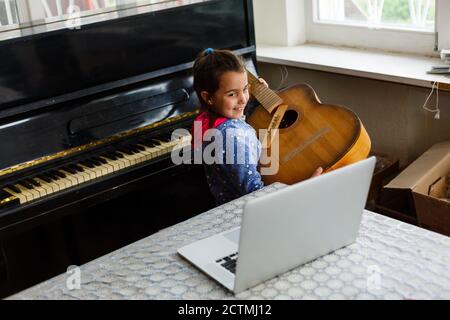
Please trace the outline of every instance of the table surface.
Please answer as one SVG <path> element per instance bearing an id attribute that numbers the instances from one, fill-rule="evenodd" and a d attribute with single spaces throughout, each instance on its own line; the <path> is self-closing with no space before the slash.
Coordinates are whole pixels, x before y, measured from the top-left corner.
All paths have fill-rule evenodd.
<path id="1" fill-rule="evenodd" d="M 303 265 L 236 295 L 227 290 L 178 255 L 177 249 L 189 243 L 240 225 L 244 202 L 271 192 L 286 186 L 278 182 L 262 189 L 163 230 L 88 263 L 80 267 L 81 288 L 68 290 L 72 273 L 64 273 L 14 295 L 7 299 L 450 299 L 450 238 L 445 236 L 368 211 L 364 211 L 358 237 L 355 243 Z"/>

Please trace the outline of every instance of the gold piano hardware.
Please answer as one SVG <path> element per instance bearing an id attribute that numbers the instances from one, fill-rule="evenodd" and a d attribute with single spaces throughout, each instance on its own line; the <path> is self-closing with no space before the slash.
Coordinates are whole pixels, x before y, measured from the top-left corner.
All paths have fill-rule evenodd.
<path id="1" fill-rule="evenodd" d="M 163 120 L 153 124 L 123 132 L 116 135 L 92 142 L 88 144 L 82 146 L 76 147 L 69 149 L 50 155 L 46 156 L 30 161 L 23 163 L 1 170 L 0 171 L 0 176 L 10 174 L 16 172 L 41 164 L 57 159 L 61 158 L 81 152 L 107 143 L 116 141 L 132 135 L 138 133 L 151 129 L 187 118 L 192 117 L 199 114 L 199 110 L 191 112 L 187 112 L 175 117 Z"/>
<path id="2" fill-rule="evenodd" d="M 0 201 L 0 207 L 4 205 L 8 204 L 8 203 L 18 199 L 18 198 L 14 196 L 11 196 L 7 198 Z"/>

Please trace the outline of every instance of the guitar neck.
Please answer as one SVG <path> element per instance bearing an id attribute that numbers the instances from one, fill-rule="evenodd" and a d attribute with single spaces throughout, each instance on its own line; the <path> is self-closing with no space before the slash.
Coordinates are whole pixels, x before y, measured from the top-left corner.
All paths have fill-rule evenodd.
<path id="1" fill-rule="evenodd" d="M 250 92 L 266 110 L 270 113 L 277 107 L 282 104 L 283 104 L 283 100 L 273 91 L 269 88 L 259 82 L 258 78 L 253 75 L 248 69 L 247 71 L 248 79 L 250 86 Z"/>

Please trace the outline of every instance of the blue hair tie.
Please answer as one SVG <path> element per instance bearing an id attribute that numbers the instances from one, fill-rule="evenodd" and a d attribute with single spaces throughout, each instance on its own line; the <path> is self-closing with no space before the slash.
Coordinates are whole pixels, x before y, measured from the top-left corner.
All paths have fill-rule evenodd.
<path id="1" fill-rule="evenodd" d="M 214 50 L 215 49 L 209 48 L 208 48 L 204 50 L 204 54 L 207 55 L 211 54 Z"/>

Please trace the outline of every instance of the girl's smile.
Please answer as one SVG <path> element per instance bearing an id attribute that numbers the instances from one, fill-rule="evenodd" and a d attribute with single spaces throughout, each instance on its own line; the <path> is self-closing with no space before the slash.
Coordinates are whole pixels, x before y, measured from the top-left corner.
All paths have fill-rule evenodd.
<path id="1" fill-rule="evenodd" d="M 238 119 L 242 117 L 249 98 L 249 86 L 246 72 L 241 72 L 229 71 L 222 74 L 219 83 L 219 88 L 211 97 L 206 91 L 202 92 L 202 96 L 216 113 L 220 114 L 225 117 L 232 119 Z"/>

